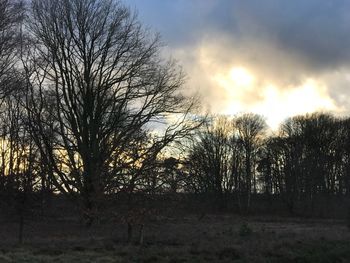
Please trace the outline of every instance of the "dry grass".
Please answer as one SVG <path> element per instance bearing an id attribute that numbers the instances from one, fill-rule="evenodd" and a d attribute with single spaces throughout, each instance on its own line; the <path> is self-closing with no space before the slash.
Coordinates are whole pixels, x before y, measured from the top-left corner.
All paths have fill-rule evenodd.
<path id="1" fill-rule="evenodd" d="M 198 220 L 198 216 L 191 216 L 179 218 L 173 218 L 163 217 L 146 225 L 145 234 L 145 242 L 143 246 L 131 245 L 126 244 L 126 230 L 124 225 L 116 223 L 105 223 L 88 231 L 82 227 L 74 220 L 50 221 L 38 223 L 32 222 L 26 226 L 25 244 L 21 246 L 14 245 L 16 241 L 16 225 L 9 223 L 0 225 L 0 262 L 336 262 L 350 262 L 350 234 L 343 221 L 329 220 L 308 220 L 295 218 L 257 217 L 244 218 L 232 215 L 210 215 Z"/>

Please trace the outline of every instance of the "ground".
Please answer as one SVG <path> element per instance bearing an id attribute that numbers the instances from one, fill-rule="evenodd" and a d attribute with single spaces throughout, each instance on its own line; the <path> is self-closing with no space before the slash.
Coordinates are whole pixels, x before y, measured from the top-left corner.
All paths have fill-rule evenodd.
<path id="1" fill-rule="evenodd" d="M 88 230 L 74 218 L 57 220 L 27 221 L 25 228 L 25 237 L 23 246 L 16 244 L 17 232 L 17 224 L 13 222 L 3 222 L 0 227 L 0 262 L 350 262 L 350 232 L 342 220 L 323 220 L 280 217 L 257 216 L 245 217 L 229 214 L 219 215 L 192 215 L 177 217 L 160 217 L 155 220 L 147 222 L 145 226 L 143 246 L 126 243 L 126 225 L 120 222 L 102 222 L 97 226 Z"/>

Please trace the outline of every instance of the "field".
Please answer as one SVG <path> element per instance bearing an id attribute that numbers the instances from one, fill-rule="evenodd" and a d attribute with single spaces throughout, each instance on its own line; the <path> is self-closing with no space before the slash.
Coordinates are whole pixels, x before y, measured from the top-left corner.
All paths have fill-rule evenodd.
<path id="1" fill-rule="evenodd" d="M 27 220 L 25 226 L 24 245 L 17 245 L 18 223 L 8 220 L 3 220 L 0 226 L 0 262 L 350 262 L 350 233 L 343 220 L 335 220 L 325 219 L 321 220 L 284 217 L 254 216 L 244 217 L 233 214 L 208 214 L 199 216 L 194 213 L 180 216 L 159 216 L 155 219 L 147 222 L 144 228 L 144 242 L 142 246 L 135 243 L 127 244 L 126 239 L 126 225 L 121 222 L 102 222 L 98 225 L 88 230 L 77 221 L 76 217 L 51 218 L 44 220 Z"/>

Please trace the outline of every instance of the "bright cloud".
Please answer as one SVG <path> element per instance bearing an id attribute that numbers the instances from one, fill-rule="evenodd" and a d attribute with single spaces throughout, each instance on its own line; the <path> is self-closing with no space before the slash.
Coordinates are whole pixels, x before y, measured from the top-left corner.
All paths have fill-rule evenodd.
<path id="1" fill-rule="evenodd" d="M 342 0 L 331 0 L 327 1 L 311 0 L 280 1 L 266 0 L 262 6 L 260 0 L 213 0 L 126 0 L 136 5 L 143 20 L 161 33 L 168 45 L 165 53 L 179 60 L 188 76 L 187 93 L 200 93 L 204 111 L 208 110 L 213 113 L 232 114 L 249 111 L 264 115 L 269 125 L 274 128 L 287 117 L 317 111 L 330 111 L 337 114 L 350 114 L 350 48 L 350 2 Z"/>
<path id="2" fill-rule="evenodd" d="M 287 89 L 283 89 L 273 86 L 269 86 L 264 89 L 264 94 L 263 99 L 252 108 L 252 111 L 267 116 L 267 124 L 273 129 L 277 129 L 279 124 L 287 117 L 318 111 L 324 111 L 339 112 L 339 108 L 335 104 L 334 100 L 330 98 L 327 92 L 326 86 L 311 79 L 308 80 L 300 86 Z"/>
<path id="3" fill-rule="evenodd" d="M 241 112 L 254 112 L 265 116 L 268 124 L 272 129 L 276 129 L 280 123 L 289 117 L 301 114 L 309 113 L 317 111 L 324 111 L 336 113 L 343 113 L 345 108 L 338 104 L 329 91 L 329 83 L 333 83 L 343 76 L 349 78 L 349 75 L 338 74 L 330 76 L 319 75 L 317 79 L 305 76 L 297 81 L 280 81 L 279 76 L 260 68 L 259 66 L 252 64 L 234 51 L 227 52 L 233 59 L 225 58 L 221 59 L 222 54 L 219 47 L 225 46 L 220 44 L 216 46 L 212 44 L 206 45 L 203 44 L 194 51 L 190 62 L 185 63 L 185 65 L 191 65 L 186 69 L 190 77 L 189 86 L 197 86 L 201 90 L 204 108 L 209 108 L 212 113 L 216 113 L 234 115 Z M 182 50 L 176 53 L 178 57 L 185 60 L 182 56 L 188 53 Z M 235 64 L 236 61 L 242 62 L 239 64 Z M 293 79 L 290 75 L 288 79 Z"/>

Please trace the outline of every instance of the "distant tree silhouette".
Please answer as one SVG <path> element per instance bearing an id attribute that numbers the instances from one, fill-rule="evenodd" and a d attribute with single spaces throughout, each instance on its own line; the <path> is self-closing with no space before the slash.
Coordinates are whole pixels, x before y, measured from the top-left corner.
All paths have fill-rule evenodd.
<path id="1" fill-rule="evenodd" d="M 346 166 L 346 147 L 344 142 L 348 140 L 348 136 L 345 131 L 348 129 L 344 126 L 344 120 L 338 119 L 328 114 L 315 113 L 315 114 L 294 117 L 287 120 L 281 125 L 280 134 L 276 136 L 266 139 L 264 150 L 259 161 L 259 165 L 262 181 L 270 185 L 265 189 L 270 189 L 271 193 L 280 195 L 286 203 L 290 212 L 294 213 L 296 203 L 303 201 L 304 205 L 309 204 L 307 208 L 309 211 L 313 211 L 315 198 L 318 195 L 332 195 L 343 194 L 345 191 L 342 182 L 345 175 L 344 170 Z"/>
<path id="2" fill-rule="evenodd" d="M 227 193 L 234 193 L 235 201 L 242 212 L 248 212 L 251 206 L 251 196 L 263 198 L 261 194 L 265 193 L 269 200 L 278 199 L 284 202 L 288 211 L 292 214 L 313 214 L 317 205 L 318 209 L 322 208 L 321 200 L 333 200 L 333 198 L 342 198 L 349 195 L 349 118 L 339 118 L 323 113 L 314 113 L 290 118 L 281 124 L 279 131 L 266 135 L 266 126 L 262 117 L 252 114 L 244 114 L 231 119 L 232 126 L 226 124 L 231 120 L 220 117 L 212 119 L 207 127 L 199 132 L 189 150 L 185 165 L 187 177 L 185 189 L 190 192 L 209 194 L 214 193 L 218 196 L 223 196 Z M 218 198 L 220 204 L 224 204 L 228 200 Z M 326 215 L 326 211 L 321 212 Z"/>
<path id="3" fill-rule="evenodd" d="M 263 133 L 266 126 L 263 118 L 258 115 L 252 114 L 246 114 L 236 117 L 232 120 L 222 117 L 214 120 L 212 126 L 200 133 L 197 140 L 190 151 L 188 159 L 189 167 L 189 172 L 197 182 L 191 185 L 197 185 L 197 191 L 203 192 L 214 193 L 218 196 L 219 202 L 223 202 L 223 197 L 225 193 L 231 193 L 236 192 L 239 205 L 245 212 L 249 209 L 250 201 L 250 195 L 253 189 L 256 193 L 257 183 L 255 173 L 255 168 L 257 161 L 257 151 L 263 138 Z"/>
<path id="4" fill-rule="evenodd" d="M 232 125 L 227 118 L 218 118 L 211 126 L 207 125 L 203 131 L 200 131 L 189 153 L 187 165 L 189 170 L 189 182 L 195 191 L 211 194 L 215 197 L 218 205 L 223 205 L 225 192 L 231 192 L 233 187 L 232 160 L 232 149 L 230 143 L 232 132 Z"/>
<path id="5" fill-rule="evenodd" d="M 257 156 L 258 150 L 264 138 L 264 133 L 267 127 L 267 126 L 262 116 L 255 114 L 247 113 L 234 119 L 234 125 L 236 130 L 238 134 L 238 140 L 241 145 L 243 151 L 244 165 L 244 177 L 241 188 L 243 187 L 244 207 L 242 208 L 246 211 L 249 211 L 251 200 L 251 195 L 252 191 L 257 194 L 257 179 L 256 174 Z"/>

